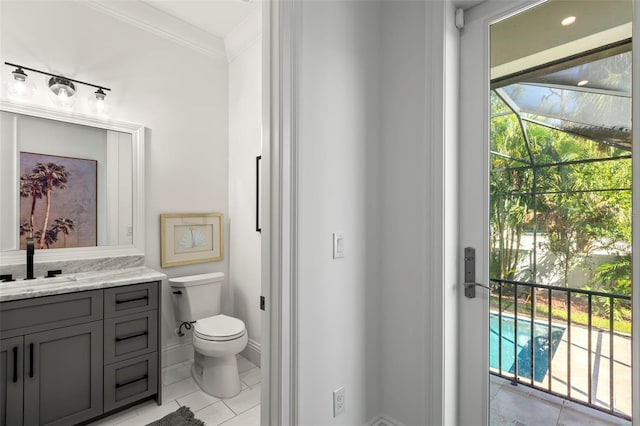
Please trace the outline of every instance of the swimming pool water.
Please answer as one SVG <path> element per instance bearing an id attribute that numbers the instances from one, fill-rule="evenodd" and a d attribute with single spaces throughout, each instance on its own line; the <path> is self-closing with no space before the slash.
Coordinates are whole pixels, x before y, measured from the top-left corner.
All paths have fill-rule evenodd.
<path id="1" fill-rule="evenodd" d="M 500 336 L 499 321 L 503 321 L 501 333 L 502 346 L 501 350 L 502 354 L 501 366 L 503 372 L 514 373 L 516 355 L 518 359 L 518 376 L 525 378 L 531 378 L 531 329 L 532 325 L 530 320 L 519 318 L 517 324 L 517 339 L 515 339 L 515 322 L 513 317 L 490 313 L 490 367 L 495 370 L 499 369 Z M 549 327 L 547 323 L 541 322 L 533 322 L 533 341 L 535 367 L 534 380 L 539 382 L 543 380 L 547 372 L 550 349 L 552 359 L 562 338 L 565 328 L 551 325 L 551 345 L 549 345 Z M 514 340 L 517 344 L 517 349 L 514 348 Z"/>

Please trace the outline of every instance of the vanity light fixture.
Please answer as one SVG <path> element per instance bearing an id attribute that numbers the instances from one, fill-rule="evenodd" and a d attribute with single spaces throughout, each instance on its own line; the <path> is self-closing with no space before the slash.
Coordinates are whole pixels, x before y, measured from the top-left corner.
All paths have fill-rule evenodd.
<path id="1" fill-rule="evenodd" d="M 4 65 L 17 68 L 12 73 L 15 79 L 10 82 L 11 86 L 7 88 L 9 96 L 26 99 L 27 95 L 35 93 L 35 88 L 31 85 L 32 89 L 28 89 L 27 76 L 24 70 L 35 72 L 47 76 L 47 84 L 49 91 L 50 98 L 55 104 L 64 108 L 71 108 L 75 102 L 77 90 L 76 84 L 86 85 L 98 89 L 91 97 L 89 101 L 90 105 L 95 113 L 104 114 L 109 110 L 105 100 L 106 95 L 105 91 L 111 91 L 109 88 L 81 81 L 39 70 L 8 62 Z M 94 108 L 93 101 L 98 105 Z"/>
<path id="2" fill-rule="evenodd" d="M 110 106 L 105 98 L 106 94 L 101 87 L 96 90 L 96 91 L 89 96 L 89 105 L 92 111 L 93 112 L 100 115 L 106 115 L 110 114 Z"/>
<path id="3" fill-rule="evenodd" d="M 33 96 L 35 92 L 35 88 L 31 81 L 27 81 L 27 75 L 21 67 L 17 67 L 12 73 L 13 77 L 13 80 L 10 80 L 5 84 L 8 96 L 14 99 L 20 100 L 24 100 L 29 99 Z"/>
<path id="4" fill-rule="evenodd" d="M 64 108 L 71 108 L 75 102 L 75 98 L 76 88 L 72 81 L 66 78 L 54 76 L 48 79 L 49 95 L 54 104 Z"/>

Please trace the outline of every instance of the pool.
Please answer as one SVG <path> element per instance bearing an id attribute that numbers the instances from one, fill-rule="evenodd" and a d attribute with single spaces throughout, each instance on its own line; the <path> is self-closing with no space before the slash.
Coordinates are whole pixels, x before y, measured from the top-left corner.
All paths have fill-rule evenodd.
<path id="1" fill-rule="evenodd" d="M 518 360 L 518 377 L 531 378 L 531 329 L 532 325 L 529 319 L 519 318 L 517 324 L 517 339 L 515 339 L 515 322 L 512 316 L 501 315 L 502 327 L 501 333 L 502 347 L 501 369 L 503 373 L 514 373 L 516 355 Z M 553 358 L 566 328 L 553 325 L 551 327 L 551 345 L 549 345 L 549 327 L 547 323 L 535 321 L 533 325 L 534 357 L 534 380 L 538 382 L 542 381 L 547 373 L 548 367 L 549 353 L 551 348 L 551 358 Z M 490 313 L 490 368 L 496 370 L 500 369 L 500 332 L 499 327 L 500 315 L 496 313 Z M 517 344 L 517 350 L 514 349 L 514 340 Z"/>

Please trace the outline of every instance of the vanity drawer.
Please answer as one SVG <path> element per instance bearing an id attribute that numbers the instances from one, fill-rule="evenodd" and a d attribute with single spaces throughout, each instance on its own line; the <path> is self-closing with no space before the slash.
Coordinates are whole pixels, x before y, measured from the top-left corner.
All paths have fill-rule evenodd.
<path id="1" fill-rule="evenodd" d="M 107 318 L 155 309 L 158 307 L 158 282 L 146 283 L 105 289 L 104 294 L 104 316 Z"/>
<path id="2" fill-rule="evenodd" d="M 0 330 L 5 338 L 16 332 L 25 334 L 94 321 L 102 319 L 103 309 L 103 294 L 101 289 L 89 291 L 4 302 L 0 304 Z"/>
<path id="3" fill-rule="evenodd" d="M 145 312 L 138 313 L 107 319 L 104 320 L 104 364 L 109 364 L 158 350 L 157 349 L 158 323 L 157 310 L 153 310 Z"/>
<path id="4" fill-rule="evenodd" d="M 158 393 L 157 353 L 155 352 L 150 354 L 114 364 L 104 367 L 104 413 L 117 408 Z"/>

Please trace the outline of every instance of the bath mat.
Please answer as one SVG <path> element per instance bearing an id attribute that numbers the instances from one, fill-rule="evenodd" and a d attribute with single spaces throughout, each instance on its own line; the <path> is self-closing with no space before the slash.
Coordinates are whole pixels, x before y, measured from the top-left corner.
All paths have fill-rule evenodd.
<path id="1" fill-rule="evenodd" d="M 160 419 L 148 424 L 147 426 L 205 426 L 205 423 L 201 420 L 195 418 L 193 413 L 189 407 L 183 406 L 174 412 L 167 415 Z"/>

